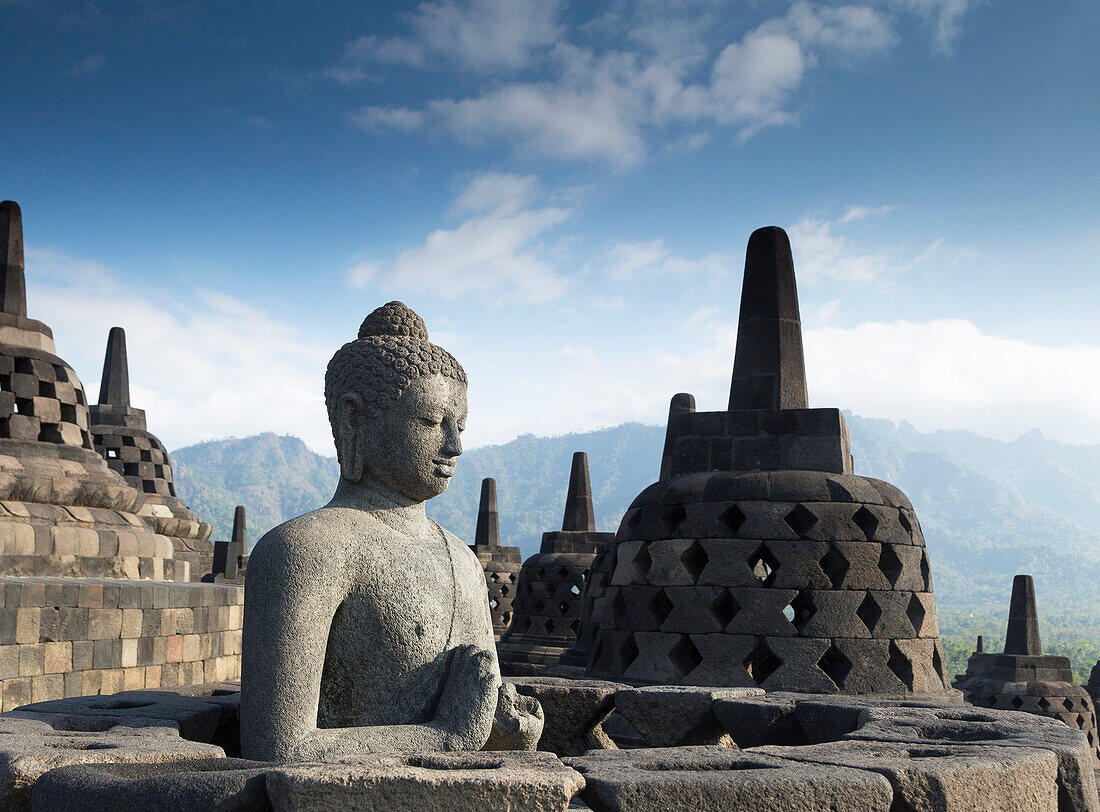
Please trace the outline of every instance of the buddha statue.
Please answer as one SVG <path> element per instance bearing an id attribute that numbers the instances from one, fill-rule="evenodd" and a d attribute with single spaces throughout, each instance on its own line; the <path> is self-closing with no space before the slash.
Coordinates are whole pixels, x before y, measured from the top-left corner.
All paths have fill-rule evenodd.
<path id="1" fill-rule="evenodd" d="M 359 753 L 476 750 L 508 730 L 529 736 L 535 726 L 541 732 L 541 709 L 502 694 L 499 711 L 512 719 L 493 727 L 501 684 L 483 570 L 468 546 L 426 516 L 423 502 L 444 492 L 453 476 L 467 414 L 465 371 L 447 351 L 429 342 L 423 320 L 401 302 L 390 302 L 365 318 L 357 339 L 345 345 L 332 357 L 326 374 L 325 396 L 342 475 L 334 496 L 326 506 L 290 520 L 268 532 L 252 550 L 246 579 L 243 643 L 241 728 L 244 757 L 276 761 L 320 760 Z"/>

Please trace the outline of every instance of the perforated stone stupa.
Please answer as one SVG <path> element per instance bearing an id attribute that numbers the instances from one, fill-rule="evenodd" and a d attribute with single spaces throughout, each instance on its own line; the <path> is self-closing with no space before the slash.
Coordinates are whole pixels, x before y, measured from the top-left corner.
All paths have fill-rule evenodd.
<path id="1" fill-rule="evenodd" d="M 484 478 L 482 483 L 474 545 L 470 546 L 484 569 L 495 638 L 499 641 L 500 637 L 508 627 L 512 619 L 517 582 L 522 565 L 520 548 L 512 546 L 500 546 L 499 519 L 495 478 Z"/>
<path id="2" fill-rule="evenodd" d="M 144 503 L 139 512 L 157 532 L 172 539 L 175 559 L 189 561 L 191 580 L 197 581 L 212 570 L 213 546 L 208 540 L 213 528 L 198 517 L 176 494 L 172 464 L 165 447 L 157 437 L 147 430 L 145 411 L 131 406 L 125 331 L 120 327 L 113 327 L 109 333 L 98 403 L 90 407 L 91 431 L 95 450 L 106 460 L 109 467 L 121 475 L 131 486 L 145 495 Z"/>
<path id="3" fill-rule="evenodd" d="M 578 631 L 589 569 L 599 550 L 614 538 L 614 534 L 596 532 L 587 454 L 576 451 L 573 456 L 565 510 L 561 531 L 550 531 L 543 534 L 540 552 L 525 562 L 519 576 L 514 613 L 511 626 L 497 644 L 502 673 L 509 675 L 531 675 L 557 662 L 562 653 L 573 645 Z"/>
<path id="4" fill-rule="evenodd" d="M 660 480 L 637 496 L 620 524 L 587 674 L 635 684 L 749 686 L 806 692 L 943 696 L 947 691 L 928 559 L 920 527 L 909 500 L 891 484 L 853 474 L 847 427 L 839 409 L 808 409 L 797 295 L 789 240 L 781 228 L 754 231 L 748 245 L 729 410 L 697 413 L 690 395 L 673 399 Z"/>
<path id="5" fill-rule="evenodd" d="M 1075 684 L 1070 660 L 1066 657 L 1042 654 L 1034 584 L 1031 575 L 1018 575 L 1014 577 L 1004 650 L 1002 654 L 987 653 L 979 650 L 970 656 L 966 672 L 956 678 L 954 685 L 963 691 L 966 700 L 977 706 L 1007 710 L 1016 710 L 1057 719 L 1069 726 L 1084 733 L 1095 754 L 1098 744 L 1096 712 L 1092 696 L 1085 687 Z"/>

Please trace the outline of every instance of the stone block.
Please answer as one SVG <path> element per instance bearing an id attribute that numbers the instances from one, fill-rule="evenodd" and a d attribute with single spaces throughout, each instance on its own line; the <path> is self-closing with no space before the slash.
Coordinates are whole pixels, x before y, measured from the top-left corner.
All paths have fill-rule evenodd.
<path id="1" fill-rule="evenodd" d="M 639 688 L 624 688 L 615 694 L 615 708 L 644 738 L 648 747 L 666 747 L 720 744 L 731 747 L 733 742 L 713 711 L 714 702 L 721 698 L 739 698 L 764 695 L 764 690 L 757 688 L 716 688 L 685 686 L 652 686 Z"/>
<path id="2" fill-rule="evenodd" d="M 626 687 L 620 684 L 593 680 L 578 680 L 549 677 L 511 677 L 504 680 L 513 684 L 518 693 L 536 698 L 544 710 L 544 730 L 538 744 L 539 749 L 561 755 L 576 755 L 591 749 L 605 749 L 616 747 L 600 726 L 613 710 L 616 691 Z"/>
<path id="3" fill-rule="evenodd" d="M 49 642 L 44 644 L 44 674 L 62 674 L 72 670 L 72 642 Z"/>
<path id="4" fill-rule="evenodd" d="M 593 808 L 609 812 L 668 812 L 672 810 L 690 810 L 694 812 L 722 812 L 726 810 L 767 810 L 771 812 L 803 812 L 826 809 L 835 812 L 889 812 L 894 797 L 889 783 L 880 775 L 862 770 L 823 766 L 807 770 L 775 757 L 715 746 L 703 746 L 594 752 L 565 761 L 584 775 L 586 785 L 581 797 Z"/>
<path id="5" fill-rule="evenodd" d="M 353 809 L 384 812 L 482 812 L 489 809 L 508 809 L 514 812 L 564 812 L 577 791 L 584 787 L 584 779 L 548 752 L 477 752 L 425 754 L 408 756 L 382 755 L 349 757 L 337 763 L 291 765 L 275 767 L 267 775 L 267 791 L 275 810 L 320 809 Z"/>
<path id="6" fill-rule="evenodd" d="M 115 608 L 90 608 L 88 615 L 88 637 L 93 640 L 116 639 L 120 637 L 122 626 L 122 614 L 123 610 Z"/>

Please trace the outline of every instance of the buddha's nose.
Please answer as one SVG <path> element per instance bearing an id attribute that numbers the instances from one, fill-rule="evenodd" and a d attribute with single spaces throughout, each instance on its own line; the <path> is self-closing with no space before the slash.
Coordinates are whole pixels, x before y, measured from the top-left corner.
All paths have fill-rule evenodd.
<path id="1" fill-rule="evenodd" d="M 462 445 L 460 435 L 460 430 L 454 425 L 447 425 L 445 431 L 445 439 L 442 452 L 451 457 L 456 457 L 462 454 Z"/>

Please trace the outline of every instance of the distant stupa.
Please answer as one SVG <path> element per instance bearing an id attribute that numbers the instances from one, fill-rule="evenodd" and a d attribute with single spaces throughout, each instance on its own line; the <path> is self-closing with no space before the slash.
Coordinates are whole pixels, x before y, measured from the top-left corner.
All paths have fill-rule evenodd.
<path id="1" fill-rule="evenodd" d="M 511 623 L 516 589 L 516 583 L 522 564 L 520 548 L 500 545 L 496 482 L 494 478 L 485 478 L 482 482 L 474 545 L 469 545 L 482 565 L 486 579 L 494 636 L 498 640 Z"/>

